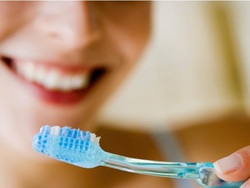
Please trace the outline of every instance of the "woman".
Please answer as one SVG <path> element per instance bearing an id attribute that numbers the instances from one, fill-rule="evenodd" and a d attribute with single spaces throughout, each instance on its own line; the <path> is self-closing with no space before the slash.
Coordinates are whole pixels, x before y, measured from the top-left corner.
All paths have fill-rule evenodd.
<path id="1" fill-rule="evenodd" d="M 120 133 L 105 131 L 94 125 L 95 116 L 99 108 L 117 87 L 136 63 L 146 45 L 150 35 L 150 2 L 48 2 L 0 2 L 1 17 L 0 44 L 0 54 L 1 58 L 0 69 L 1 104 L 0 115 L 1 122 L 0 141 L 1 152 L 0 159 L 0 185 L 5 188 L 52 187 L 66 188 L 71 187 L 123 187 L 164 187 L 171 186 L 167 179 L 141 176 L 117 171 L 105 168 L 87 169 L 78 168 L 49 159 L 33 151 L 30 145 L 33 136 L 43 124 L 58 125 L 67 125 L 85 130 L 89 130 L 103 136 L 107 141 L 103 145 L 110 151 L 117 152 L 126 150 L 126 144 L 121 150 L 121 144 L 114 145 Z M 161 155 L 145 135 L 134 135 L 130 133 L 123 133 L 119 136 L 140 142 L 129 148 L 129 153 L 136 157 L 142 157 L 150 159 L 162 159 Z M 249 168 L 241 167 L 245 175 L 238 177 L 241 172 L 233 173 L 233 177 L 222 176 L 231 180 L 236 180 L 249 177 Z M 142 153 L 135 149 L 147 143 L 149 151 Z M 223 173 L 223 162 L 219 161 L 216 166 Z M 249 152 L 249 147 L 241 151 Z M 249 155 L 244 159 L 249 161 Z"/>

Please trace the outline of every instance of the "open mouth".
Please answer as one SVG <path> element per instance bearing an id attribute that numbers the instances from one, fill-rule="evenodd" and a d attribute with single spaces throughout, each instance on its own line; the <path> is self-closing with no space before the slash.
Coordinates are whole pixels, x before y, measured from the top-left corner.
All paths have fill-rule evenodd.
<path id="1" fill-rule="evenodd" d="M 70 103 L 78 101 L 83 98 L 86 94 L 100 79 L 108 70 L 102 67 L 89 68 L 85 67 L 81 67 L 68 68 L 44 64 L 39 63 L 30 61 L 25 61 L 15 60 L 11 58 L 7 57 L 1 57 L 1 59 L 11 71 L 27 84 L 33 88 L 37 93 L 45 99 L 50 102 L 59 103 Z"/>

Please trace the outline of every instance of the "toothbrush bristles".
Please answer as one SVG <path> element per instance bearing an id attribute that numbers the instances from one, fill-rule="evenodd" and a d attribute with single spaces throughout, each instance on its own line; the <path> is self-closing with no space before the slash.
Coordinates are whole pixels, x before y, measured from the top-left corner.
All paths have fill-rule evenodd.
<path id="1" fill-rule="evenodd" d="M 82 131 L 78 129 L 73 129 L 66 126 L 61 128 L 58 126 L 52 126 L 46 125 L 41 128 L 39 133 L 34 137 L 33 142 L 33 148 L 37 151 L 41 153 L 61 161 L 67 162 L 74 165 L 83 167 L 87 168 L 91 168 L 100 165 L 102 160 L 107 157 L 107 154 L 100 148 L 99 143 L 99 137 L 96 137 L 96 135 L 87 131 L 87 132 Z"/>

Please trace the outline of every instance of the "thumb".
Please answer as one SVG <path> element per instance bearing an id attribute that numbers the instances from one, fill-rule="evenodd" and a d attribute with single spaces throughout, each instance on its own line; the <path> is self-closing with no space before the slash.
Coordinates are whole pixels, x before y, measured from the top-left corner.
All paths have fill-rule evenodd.
<path id="1" fill-rule="evenodd" d="M 226 157 L 219 160 L 214 163 L 215 170 L 217 175 L 222 179 L 228 181 L 241 181 L 250 178 L 250 146 L 248 146 L 246 147 L 241 149 Z"/>

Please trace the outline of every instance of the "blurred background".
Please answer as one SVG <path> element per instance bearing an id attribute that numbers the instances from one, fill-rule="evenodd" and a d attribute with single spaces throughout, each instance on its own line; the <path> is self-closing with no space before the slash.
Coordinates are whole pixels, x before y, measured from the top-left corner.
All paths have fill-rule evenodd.
<path id="1" fill-rule="evenodd" d="M 118 126 L 122 129 L 145 130 L 155 133 L 155 138 L 167 155 L 168 159 L 174 161 L 214 161 L 250 144 L 250 51 L 250 2 L 244 2 L 186 1 L 155 1 L 153 10 L 154 14 L 153 21 L 154 29 L 152 39 L 140 63 L 106 106 L 101 113 L 100 120 L 107 126 Z"/>
<path id="2" fill-rule="evenodd" d="M 133 72 L 130 77 L 111 100 L 102 113 L 101 117 L 102 121 L 111 122 L 123 122 L 127 126 L 132 123 L 134 129 L 134 124 L 146 126 L 156 125 L 160 126 L 167 122 L 182 125 L 207 119 L 216 118 L 230 113 L 241 112 L 249 113 L 250 109 L 250 53 L 247 52 L 250 48 L 250 14 L 249 10 L 250 6 L 250 2 L 183 2 L 159 1 L 154 3 L 153 11 L 154 15 L 153 21 L 154 29 L 152 40 L 141 62 Z"/>
<path id="3" fill-rule="evenodd" d="M 154 29 L 152 39 L 140 63 L 106 106 L 101 113 L 100 120 L 105 126 L 127 130 L 139 131 L 144 130 L 150 132 L 167 161 L 214 161 L 250 144 L 250 22 L 250 2 L 224 1 L 220 2 L 212 1 L 155 1 L 153 10 L 154 14 L 153 21 Z M 189 188 L 194 187 L 186 182 L 176 181 L 176 187 L 182 187 Z M 142 150 L 147 150 L 147 143 Z"/>

